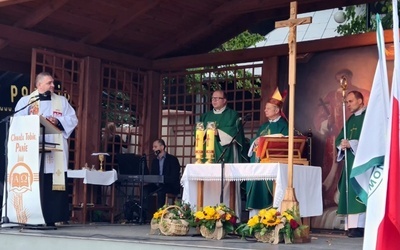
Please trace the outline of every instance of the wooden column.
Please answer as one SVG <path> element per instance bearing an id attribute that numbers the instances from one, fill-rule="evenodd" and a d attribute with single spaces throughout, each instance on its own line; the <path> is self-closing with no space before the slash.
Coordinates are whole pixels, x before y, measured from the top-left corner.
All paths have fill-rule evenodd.
<path id="1" fill-rule="evenodd" d="M 93 164 L 98 164 L 98 159 L 90 155 L 94 152 L 98 152 L 100 145 L 101 129 L 100 131 L 101 117 L 101 96 L 102 92 L 101 71 L 101 63 L 100 59 L 86 57 L 84 60 L 84 72 L 82 88 L 80 92 L 83 97 L 82 114 L 78 114 L 80 119 L 78 125 L 80 127 L 81 135 L 81 155 L 82 153 L 81 162 L 74 168 L 80 169 L 86 162 L 90 166 Z"/>
<path id="2" fill-rule="evenodd" d="M 295 94 L 296 72 L 296 67 L 297 45 L 296 38 L 297 26 L 303 24 L 311 23 L 311 17 L 301 18 L 297 18 L 297 2 L 290 2 L 290 18 L 285 21 L 276 22 L 275 28 L 285 27 L 289 27 L 289 36 L 288 40 L 289 52 L 289 75 L 288 79 L 289 87 L 289 129 L 288 158 L 288 185 L 286 190 L 284 199 L 281 205 L 281 212 L 299 205 L 295 195 L 295 191 L 293 187 L 293 147 L 294 143 L 293 139 L 294 135 L 294 112 Z"/>
<path id="3" fill-rule="evenodd" d="M 77 140 L 80 144 L 79 157 L 77 158 L 81 160 L 74 165 L 74 169 L 81 169 L 86 162 L 90 166 L 93 164 L 98 164 L 98 159 L 90 155 L 94 152 L 98 152 L 100 145 L 100 134 L 101 114 L 101 94 L 102 90 L 101 73 L 101 63 L 100 59 L 86 57 L 83 62 L 84 63 L 79 93 L 83 95 L 82 102 L 82 107 L 77 115 L 79 119 L 78 123 L 80 134 L 76 136 Z M 77 205 L 84 201 L 86 190 L 82 182 L 78 180 L 74 179 L 73 192 L 73 200 L 72 198 L 73 205 Z M 75 213 L 72 214 L 75 218 Z"/>
<path id="4" fill-rule="evenodd" d="M 160 138 L 161 132 L 161 125 L 162 103 L 162 86 L 159 72 L 153 71 L 148 71 L 145 81 L 144 90 L 144 102 L 145 104 L 143 110 L 143 120 L 145 121 L 143 135 L 143 147 L 144 153 L 151 154 L 153 153 L 152 148 L 152 144 L 154 140 Z"/>
<path id="5" fill-rule="evenodd" d="M 279 58 L 275 56 L 273 57 L 265 58 L 263 61 L 262 69 L 261 84 L 262 82 L 261 88 L 262 96 L 265 97 L 269 97 L 273 95 L 274 91 L 278 85 L 279 59 Z M 267 121 L 267 119 L 264 114 L 264 108 L 268 99 L 266 98 L 262 98 L 260 106 L 260 126 Z"/>

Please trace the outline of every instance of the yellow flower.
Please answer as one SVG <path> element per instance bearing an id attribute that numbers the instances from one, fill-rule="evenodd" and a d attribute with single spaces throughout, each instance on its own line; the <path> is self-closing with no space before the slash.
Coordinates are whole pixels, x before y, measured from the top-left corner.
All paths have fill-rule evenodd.
<path id="1" fill-rule="evenodd" d="M 260 217 L 256 215 L 254 216 L 253 217 L 249 219 L 247 224 L 249 227 L 253 227 L 254 226 L 260 222 L 259 218 Z"/>
<path id="2" fill-rule="evenodd" d="M 216 211 L 213 207 L 209 206 L 205 207 L 204 210 L 205 214 L 206 214 L 212 218 L 216 212 Z"/>
<path id="3" fill-rule="evenodd" d="M 204 219 L 209 220 L 213 220 L 214 218 L 215 217 L 208 214 L 207 213 L 204 217 Z"/>
<path id="4" fill-rule="evenodd" d="M 286 217 L 287 221 L 289 221 L 293 219 L 294 219 L 293 216 L 286 212 L 284 212 L 283 211 L 282 216 Z"/>
<path id="5" fill-rule="evenodd" d="M 204 213 L 202 211 L 198 211 L 194 214 L 195 218 L 196 218 L 201 220 L 205 218 Z"/>
<path id="6" fill-rule="evenodd" d="M 266 213 L 267 215 L 267 210 L 266 209 L 262 209 L 260 210 L 258 215 L 261 217 L 265 217 Z"/>
<path id="7" fill-rule="evenodd" d="M 267 211 L 269 215 L 270 214 L 271 216 L 275 216 L 277 212 L 277 210 L 273 208 L 272 208 Z"/>
<path id="8" fill-rule="evenodd" d="M 162 218 L 161 217 L 161 216 L 163 212 L 163 210 L 159 211 L 157 211 L 153 214 L 153 218 L 156 219 Z"/>
<path id="9" fill-rule="evenodd" d="M 235 223 L 232 218 L 236 218 L 233 210 L 223 204 L 220 204 L 215 206 L 207 206 L 203 207 L 202 211 L 194 213 L 194 216 L 196 219 L 195 223 L 200 226 L 204 226 L 209 229 L 214 229 L 218 225 L 222 224 L 225 230 L 229 233 L 234 229 Z"/>
<path id="10" fill-rule="evenodd" d="M 284 227 L 280 232 L 285 233 L 286 236 L 293 238 L 294 230 L 289 223 L 292 220 L 294 220 L 295 215 L 293 215 L 291 209 L 284 212 L 280 212 L 275 208 L 270 209 L 261 209 L 257 215 L 250 218 L 249 219 L 246 224 L 239 226 L 239 232 L 243 234 L 252 234 L 258 232 L 262 233 L 269 232 L 274 229 L 276 229 L 276 226 L 281 225 Z"/>
<path id="11" fill-rule="evenodd" d="M 266 214 L 262 217 L 264 221 L 265 220 L 269 221 L 274 220 L 274 216 L 272 214 L 268 213 L 266 213 Z"/>

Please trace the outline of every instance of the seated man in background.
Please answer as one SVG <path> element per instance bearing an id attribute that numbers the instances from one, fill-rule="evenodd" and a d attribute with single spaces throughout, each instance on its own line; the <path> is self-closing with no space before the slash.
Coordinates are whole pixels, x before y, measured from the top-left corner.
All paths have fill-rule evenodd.
<path id="1" fill-rule="evenodd" d="M 145 211 L 148 207 L 148 198 L 152 193 L 157 193 L 157 206 L 162 207 L 165 203 L 165 197 L 167 193 L 178 195 L 180 192 L 180 170 L 181 166 L 178 160 L 175 156 L 170 154 L 165 151 L 166 147 L 164 140 L 158 139 L 153 142 L 153 150 L 157 157 L 152 161 L 150 172 L 151 175 L 160 175 L 164 176 L 164 183 L 157 184 L 153 183 L 145 186 L 143 192 L 144 201 L 144 205 Z"/>

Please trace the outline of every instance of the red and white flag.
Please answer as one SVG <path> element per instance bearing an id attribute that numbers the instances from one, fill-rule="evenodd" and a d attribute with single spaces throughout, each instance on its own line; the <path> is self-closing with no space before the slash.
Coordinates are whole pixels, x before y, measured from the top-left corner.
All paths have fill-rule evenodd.
<path id="1" fill-rule="evenodd" d="M 400 180 L 399 135 L 399 124 L 400 76 L 400 55 L 398 11 L 397 0 L 392 0 L 393 8 L 393 30 L 395 55 L 390 107 L 391 111 L 389 120 L 388 139 L 386 150 L 384 167 L 382 174 L 383 176 L 381 185 L 375 191 L 380 199 L 373 202 L 369 199 L 367 208 L 366 233 L 364 237 L 363 249 L 371 249 L 384 250 L 399 249 L 400 243 Z"/>

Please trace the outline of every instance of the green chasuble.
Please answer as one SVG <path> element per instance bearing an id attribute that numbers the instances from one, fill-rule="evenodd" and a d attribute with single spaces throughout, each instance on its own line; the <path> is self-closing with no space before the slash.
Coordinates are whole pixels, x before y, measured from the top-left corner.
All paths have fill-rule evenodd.
<path id="1" fill-rule="evenodd" d="M 234 145 L 228 148 L 224 156 L 224 162 L 229 163 L 235 163 L 246 162 L 246 157 L 245 156 L 247 152 L 243 152 L 244 134 L 241 121 L 240 121 L 238 113 L 230 108 L 226 107 L 222 113 L 216 114 L 213 110 L 206 113 L 201 116 L 200 121 L 204 123 L 204 128 L 207 128 L 207 122 L 215 122 L 216 126 L 218 130 L 218 134 L 215 139 L 215 157 L 214 161 L 216 163 L 225 147 L 228 147 L 229 143 L 238 131 L 241 130 L 235 139 Z M 205 142 L 204 144 L 204 153 L 205 151 Z"/>
<path id="2" fill-rule="evenodd" d="M 337 214 L 355 214 L 362 213 L 366 211 L 366 207 L 357 197 L 349 181 L 354 160 L 355 156 L 353 151 L 351 149 L 347 149 L 347 167 L 348 173 L 347 180 L 349 184 L 348 187 L 348 196 L 349 202 L 348 207 L 349 211 L 347 213 L 346 192 L 346 174 L 344 169 L 345 165 L 343 165 L 343 169 L 341 175 L 338 186 L 340 193 Z M 363 122 L 365 115 L 365 110 L 359 115 L 351 115 L 346 124 L 346 136 L 349 141 L 354 140 L 359 140 L 360 135 Z M 339 146 L 344 136 L 342 129 L 335 142 L 336 147 Z M 340 153 L 344 155 L 344 151 Z"/>
<path id="3" fill-rule="evenodd" d="M 271 207 L 273 202 L 273 198 L 272 194 L 273 188 L 273 181 L 247 181 L 246 186 L 247 199 L 246 200 L 246 209 L 261 209 Z M 272 122 L 267 122 L 262 125 L 257 132 L 257 136 L 253 140 L 253 141 L 260 136 L 274 134 L 279 134 L 288 135 L 288 124 L 286 120 L 281 117 L 278 121 Z M 251 163 L 256 163 L 260 161 L 257 159 L 254 152 L 251 158 Z"/>

